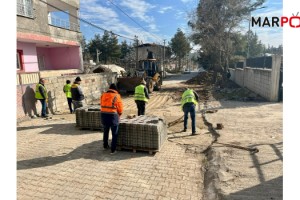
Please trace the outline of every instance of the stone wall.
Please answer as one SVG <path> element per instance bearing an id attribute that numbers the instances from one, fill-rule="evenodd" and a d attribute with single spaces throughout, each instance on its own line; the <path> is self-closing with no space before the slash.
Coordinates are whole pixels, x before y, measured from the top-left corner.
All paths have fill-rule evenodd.
<path id="1" fill-rule="evenodd" d="M 106 91 L 111 83 L 116 83 L 116 73 L 101 73 L 99 74 L 84 74 L 80 75 L 82 80 L 81 85 L 83 92 L 86 98 L 85 101 L 86 104 L 99 104 L 101 94 Z M 67 102 L 66 97 L 63 91 L 63 87 L 68 79 L 73 82 L 78 75 L 72 75 L 68 76 L 52 77 L 45 78 L 46 82 L 45 85 L 47 89 L 48 93 L 48 105 L 49 111 L 52 115 L 58 112 L 69 112 L 68 106 Z M 32 116 L 33 115 L 40 114 L 41 110 L 40 102 L 36 102 L 34 97 L 35 93 L 36 82 L 35 84 L 17 85 L 17 119 L 20 119 Z"/>

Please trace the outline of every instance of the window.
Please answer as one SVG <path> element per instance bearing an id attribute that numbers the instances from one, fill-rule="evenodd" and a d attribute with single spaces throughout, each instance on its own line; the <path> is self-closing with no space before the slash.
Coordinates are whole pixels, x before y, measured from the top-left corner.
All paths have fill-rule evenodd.
<path id="1" fill-rule="evenodd" d="M 38 55 L 37 58 L 38 58 L 38 62 L 39 70 L 45 70 L 45 66 L 44 57 L 43 55 Z"/>
<path id="2" fill-rule="evenodd" d="M 16 62 L 17 66 L 16 64 L 17 70 L 23 70 L 23 51 L 21 50 L 17 50 L 16 55 L 16 60 L 17 64 Z"/>
<path id="3" fill-rule="evenodd" d="M 32 0 L 17 0 L 17 15 L 25 16 L 28 17 L 32 18 L 34 17 L 33 14 L 33 5 Z"/>

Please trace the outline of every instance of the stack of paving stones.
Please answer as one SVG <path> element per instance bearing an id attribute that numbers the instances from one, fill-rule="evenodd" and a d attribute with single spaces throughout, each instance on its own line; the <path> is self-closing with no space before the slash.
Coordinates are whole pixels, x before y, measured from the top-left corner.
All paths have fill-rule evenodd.
<path id="1" fill-rule="evenodd" d="M 76 109 L 76 126 L 79 128 L 84 129 L 88 129 L 95 130 L 93 129 L 102 130 L 103 128 L 103 126 L 101 122 L 101 113 L 100 106 L 86 106 L 88 107 L 83 107 Z"/>
<path id="2" fill-rule="evenodd" d="M 119 149 L 131 149 L 135 152 L 137 150 L 145 151 L 149 151 L 149 153 L 155 152 L 160 150 L 163 144 L 167 138 L 167 127 L 166 122 L 162 119 L 156 116 L 150 116 L 143 115 L 130 119 L 121 119 L 119 126 L 119 129 L 117 145 Z"/>

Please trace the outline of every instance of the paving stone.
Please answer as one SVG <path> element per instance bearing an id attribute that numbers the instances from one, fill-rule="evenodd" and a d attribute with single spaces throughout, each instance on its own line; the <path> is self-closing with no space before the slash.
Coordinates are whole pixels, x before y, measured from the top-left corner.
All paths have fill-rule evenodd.
<path id="1" fill-rule="evenodd" d="M 53 121 L 39 120 L 33 122 L 25 122 L 20 126 L 24 129 L 18 131 L 17 166 L 18 164 L 17 177 L 17 183 L 18 199 L 34 199 L 36 193 L 36 198 L 43 197 L 50 199 L 81 199 L 87 198 L 102 199 L 133 199 L 147 199 L 147 194 L 150 199 L 154 196 L 156 200 L 158 197 L 175 198 L 180 194 L 174 192 L 167 195 L 164 189 L 167 185 L 163 182 L 177 181 L 174 177 L 178 174 L 183 174 L 190 178 L 189 171 L 182 167 L 188 165 L 194 168 L 199 160 L 196 159 L 185 162 L 189 157 L 181 147 L 173 143 L 166 141 L 161 150 L 152 156 L 143 152 L 135 153 L 123 151 L 118 152 L 118 157 L 112 156 L 107 152 L 102 150 L 101 145 L 102 131 L 80 130 L 75 128 L 75 115 L 61 115 L 59 116 L 54 116 Z M 194 176 L 188 180 L 192 184 L 196 184 Z M 181 181 L 178 188 L 185 182 Z M 63 120 L 57 120 L 63 117 L 66 118 Z M 201 194 L 201 190 L 195 192 Z"/>

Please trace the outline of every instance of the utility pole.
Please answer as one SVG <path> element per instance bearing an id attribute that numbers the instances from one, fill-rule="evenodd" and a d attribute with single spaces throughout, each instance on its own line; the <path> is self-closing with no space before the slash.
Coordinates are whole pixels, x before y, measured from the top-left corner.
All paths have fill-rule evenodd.
<path id="1" fill-rule="evenodd" d="M 97 61 L 97 65 L 99 62 L 99 55 L 103 52 L 101 52 L 97 49 L 96 48 Z"/>
<path id="2" fill-rule="evenodd" d="M 138 58 L 138 45 L 139 41 L 138 40 L 138 36 L 133 36 L 135 37 L 136 45 L 136 68 L 137 70 L 139 65 Z"/>
<path id="3" fill-rule="evenodd" d="M 163 77 L 165 77 L 165 43 L 166 39 L 164 39 L 163 52 Z"/>

